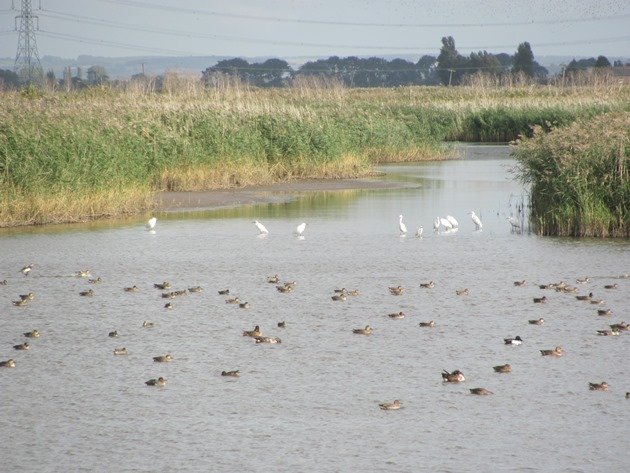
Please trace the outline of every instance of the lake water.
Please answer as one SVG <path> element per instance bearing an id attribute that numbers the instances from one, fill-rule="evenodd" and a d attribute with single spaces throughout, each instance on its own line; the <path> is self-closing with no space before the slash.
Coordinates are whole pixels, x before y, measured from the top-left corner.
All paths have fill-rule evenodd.
<path id="1" fill-rule="evenodd" d="M 0 278 L 9 282 L 0 288 L 0 360 L 16 359 L 16 369 L 0 368 L 0 403 L 1 471 L 347 471 L 434 472 L 499 471 L 558 472 L 628 471 L 630 460 L 627 445 L 630 405 L 628 332 L 605 338 L 595 332 L 629 317 L 630 280 L 618 276 L 630 272 L 630 241 L 546 238 L 512 232 L 506 220 L 527 197 L 509 171 L 514 164 L 504 147 L 470 147 L 456 161 L 384 166 L 389 178 L 406 183 L 405 188 L 309 193 L 289 203 L 243 207 L 184 214 L 159 214 L 155 234 L 145 230 L 140 220 L 0 231 Z M 602 307 L 576 300 L 575 295 L 539 289 L 537 284 L 564 281 L 571 285 L 586 275 L 592 280 L 578 289 L 606 300 Z M 177 290 L 199 285 L 204 291 L 173 299 L 171 311 L 153 284 L 166 280 Z M 461 226 L 456 233 L 433 233 L 432 220 L 447 213 L 457 217 Z M 257 325 L 265 334 L 283 339 L 279 345 L 258 344 L 241 333 Z M 28 352 L 11 349 L 32 328 L 42 333 Z M 266 277 L 277 273 L 283 281 L 297 281 L 292 293 L 280 294 Z M 226 288 L 252 306 L 248 310 L 227 303 L 217 291 Z M 442 383 L 441 370 L 462 370 L 467 380 L 460 384 Z M 331 300 L 334 288 L 360 289 L 361 294 L 339 303 Z M 104 282 L 95 286 L 72 273 L 88 268 Z M 14 307 L 10 302 L 31 291 L 36 297 L 25 307 Z M 382 412 L 377 404 L 401 399 L 403 409 Z M 562 345 L 564 357 L 542 357 L 539 351 Z M 483 219 L 484 229 L 476 232 L 468 214 L 472 209 Z M 162 376 L 169 380 L 164 388 L 147 387 L 144 381 Z M 271 234 L 259 239 L 253 220 L 263 221 Z M 375 330 L 371 336 L 355 335 L 351 330 L 370 324 Z M 491 367 L 510 362 L 514 372 L 497 375 Z M 589 391 L 588 382 L 609 383 L 608 392 Z M 398 215 L 403 214 L 410 234 L 399 237 Z M 308 223 L 303 240 L 291 235 L 301 221 Z M 468 389 L 483 386 L 495 394 L 473 397 Z M 522 346 L 505 346 L 503 338 L 521 335 Z M 172 353 L 172 363 L 154 363 L 151 357 Z M 241 370 L 241 378 L 221 377 L 221 370 Z M 36 264 L 28 278 L 18 273 L 22 265 Z M 390 295 L 388 286 L 404 286 L 403 296 Z M 127 347 L 128 356 L 113 356 L 114 347 Z M 612 308 L 612 316 L 597 316 L 598 307 Z M 404 311 L 406 318 L 392 321 L 387 314 Z M 424 239 L 413 237 L 418 224 L 424 226 Z M 419 328 L 419 322 L 435 320 L 435 328 Z M 532 298 L 547 295 L 548 304 L 534 304 Z M 79 291 L 94 289 L 95 297 L 80 297 Z M 546 322 L 540 327 L 527 322 L 541 316 Z M 455 290 L 469 288 L 469 296 L 455 296 Z M 419 284 L 433 280 L 435 289 L 423 289 Z M 141 328 L 144 319 L 155 323 L 154 329 Z M 130 294 L 122 288 L 135 285 L 141 290 Z M 526 287 L 514 287 L 513 281 L 526 279 Z M 615 283 L 620 287 L 609 291 L 603 285 Z M 119 338 L 107 337 L 115 329 Z"/>

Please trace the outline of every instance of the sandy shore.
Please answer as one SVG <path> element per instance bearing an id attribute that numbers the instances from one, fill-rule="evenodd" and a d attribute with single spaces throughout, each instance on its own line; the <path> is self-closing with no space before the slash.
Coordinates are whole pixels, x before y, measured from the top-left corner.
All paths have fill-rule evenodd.
<path id="1" fill-rule="evenodd" d="M 307 192 L 330 191 L 361 189 L 381 189 L 407 187 L 408 184 L 382 180 L 378 178 L 346 179 L 320 179 L 292 181 L 262 186 L 256 186 L 233 189 L 193 192 L 160 192 L 155 195 L 156 210 L 167 211 L 198 210 L 266 203 L 283 203 L 294 199 L 301 193 Z"/>

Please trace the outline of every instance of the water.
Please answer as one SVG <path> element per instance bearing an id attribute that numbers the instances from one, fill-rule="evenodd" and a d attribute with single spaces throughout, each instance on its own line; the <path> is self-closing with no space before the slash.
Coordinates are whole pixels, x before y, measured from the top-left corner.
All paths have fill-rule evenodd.
<path id="1" fill-rule="evenodd" d="M 290 203 L 181 214 L 161 214 L 155 235 L 145 231 L 139 220 L 4 231 L 0 234 L 0 278 L 9 282 L 0 288 L 0 360 L 16 359 L 16 369 L 0 368 L 0 436 L 5 440 L 0 471 L 393 471 L 628 471 L 627 437 L 629 421 L 628 332 L 616 337 L 597 337 L 596 330 L 628 318 L 630 279 L 615 278 L 630 271 L 629 240 L 559 239 L 513 234 L 505 219 L 527 198 L 521 186 L 510 178 L 511 161 L 502 147 L 469 147 L 462 161 L 386 166 L 391 178 L 408 184 L 400 189 L 313 193 Z M 579 290 L 603 298 L 615 314 L 597 317 L 596 307 L 569 294 L 539 290 L 535 284 L 563 280 L 570 284 L 584 275 L 593 279 Z M 169 280 L 177 290 L 200 284 L 205 291 L 174 299 L 170 312 L 153 284 Z M 433 234 L 432 220 L 449 213 L 461 222 L 455 234 Z M 266 335 L 282 337 L 281 345 L 258 345 L 241 333 L 259 324 Z M 265 278 L 277 272 L 283 281 L 298 281 L 294 292 L 282 295 Z M 26 353 L 10 348 L 25 340 L 21 333 L 35 328 L 43 334 Z M 226 288 L 253 306 L 247 310 L 226 303 L 216 290 Z M 460 385 L 442 384 L 441 369 L 464 371 L 467 380 Z M 333 303 L 333 288 L 360 289 L 361 295 Z M 27 308 L 13 307 L 10 301 L 31 290 L 36 296 Z M 72 273 L 87 268 L 104 283 L 92 286 Z M 561 358 L 541 357 L 538 350 L 562 345 L 567 353 Z M 380 411 L 377 403 L 402 399 L 400 411 Z M 161 376 L 169 380 L 165 388 L 148 388 L 143 381 Z M 267 238 L 258 238 L 252 220 L 261 220 L 271 232 Z M 608 381 L 609 392 L 589 392 L 588 382 Z M 474 232 L 469 210 L 483 217 L 484 231 Z M 308 223 L 304 239 L 293 238 L 291 231 L 303 220 Z M 485 387 L 495 394 L 483 398 L 468 394 L 471 387 Z M 398 214 L 403 213 L 410 235 L 398 237 Z M 522 346 L 505 346 L 502 338 L 519 335 L 525 340 Z M 354 335 L 351 330 L 369 324 L 375 329 L 372 336 Z M 491 366 L 512 363 L 511 374 L 495 374 Z M 153 363 L 152 356 L 172 353 L 173 363 Z M 241 378 L 223 378 L 220 372 L 240 368 Z M 22 278 L 19 268 L 35 262 L 31 276 Z M 390 296 L 388 286 L 404 286 L 403 296 Z M 406 319 L 390 320 L 386 314 L 404 310 Z M 129 356 L 113 356 L 114 347 L 126 346 Z M 77 294 L 91 286 L 97 294 L 91 299 Z M 436 320 L 436 328 L 419 328 L 418 322 Z M 424 239 L 412 237 L 418 225 L 424 225 Z M 528 325 L 528 319 L 545 317 L 543 326 Z M 546 294 L 548 304 L 533 304 L 532 298 Z M 435 289 L 421 289 L 420 282 L 435 281 Z M 123 286 L 140 286 L 139 293 L 125 293 Z M 468 288 L 471 295 L 457 297 L 454 290 Z M 140 327 L 144 319 L 156 323 L 152 330 Z M 618 290 L 604 290 L 603 285 L 618 282 Z M 526 287 L 513 287 L 513 281 L 527 279 Z"/>

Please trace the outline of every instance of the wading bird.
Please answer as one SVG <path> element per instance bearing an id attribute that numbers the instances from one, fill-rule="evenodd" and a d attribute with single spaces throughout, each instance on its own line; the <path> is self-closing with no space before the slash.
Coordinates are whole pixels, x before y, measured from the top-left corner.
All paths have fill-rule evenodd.
<path id="1" fill-rule="evenodd" d="M 146 228 L 149 230 L 153 230 L 155 227 L 157 222 L 157 218 L 153 217 L 149 219 L 146 224 Z"/>
<path id="2" fill-rule="evenodd" d="M 405 224 L 403 222 L 403 214 L 399 215 L 399 228 L 400 234 L 401 236 L 406 234 L 407 233 L 407 229 Z"/>
<path id="3" fill-rule="evenodd" d="M 475 224 L 476 230 L 481 230 L 483 225 L 481 221 L 474 211 L 471 211 L 470 213 L 472 221 Z"/>
<path id="4" fill-rule="evenodd" d="M 296 227 L 294 234 L 298 236 L 302 236 L 305 230 L 307 224 L 303 222 Z"/>
<path id="5" fill-rule="evenodd" d="M 449 215 L 447 215 L 446 218 L 452 226 L 454 228 L 458 227 L 458 222 L 453 216 Z"/>
<path id="6" fill-rule="evenodd" d="M 260 234 L 267 234 L 269 233 L 267 229 L 263 224 L 256 220 L 253 222 L 257 229 L 258 229 Z"/>

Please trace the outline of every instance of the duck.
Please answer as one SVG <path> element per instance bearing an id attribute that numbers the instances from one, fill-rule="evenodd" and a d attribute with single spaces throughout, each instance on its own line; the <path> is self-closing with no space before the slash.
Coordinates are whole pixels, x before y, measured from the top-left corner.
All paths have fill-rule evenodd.
<path id="1" fill-rule="evenodd" d="M 561 356 L 563 355 L 563 351 L 562 347 L 558 346 L 553 349 L 549 350 L 540 350 L 542 356 Z"/>
<path id="2" fill-rule="evenodd" d="M 187 295 L 188 293 L 188 291 L 186 290 L 175 290 L 177 291 L 172 291 L 171 294 L 176 297 L 179 296 Z"/>
<path id="3" fill-rule="evenodd" d="M 593 383 L 589 382 L 589 390 L 597 390 L 604 391 L 608 390 L 608 386 L 607 382 L 603 381 L 600 383 Z"/>
<path id="4" fill-rule="evenodd" d="M 469 295 L 469 290 L 470 289 L 466 288 L 461 290 L 456 290 L 456 295 L 458 296 Z"/>
<path id="5" fill-rule="evenodd" d="M 102 281 L 101 277 L 96 277 L 98 278 L 88 279 L 88 283 L 93 284 L 100 284 Z"/>
<path id="6" fill-rule="evenodd" d="M 280 285 L 276 286 L 277 291 L 283 293 L 288 293 L 292 291 L 292 286 Z"/>
<path id="7" fill-rule="evenodd" d="M 124 290 L 126 292 L 136 292 L 140 289 L 135 285 L 131 287 L 125 287 Z"/>
<path id="8" fill-rule="evenodd" d="M 246 336 L 254 338 L 262 336 L 262 333 L 260 329 L 259 325 L 256 325 L 254 329 L 249 331 L 245 331 L 243 332 L 243 336 Z"/>
<path id="9" fill-rule="evenodd" d="M 127 349 L 124 347 L 118 347 L 113 350 L 114 355 L 127 355 L 128 353 Z"/>
<path id="10" fill-rule="evenodd" d="M 470 391 L 471 394 L 476 395 L 488 395 L 493 394 L 492 392 L 484 388 L 471 388 Z"/>
<path id="11" fill-rule="evenodd" d="M 165 310 L 166 309 L 173 309 L 174 306 L 173 305 L 171 302 L 169 302 L 164 305 Z"/>
<path id="12" fill-rule="evenodd" d="M 528 323 L 534 325 L 543 325 L 544 323 L 544 319 L 542 318 L 538 318 L 540 319 L 529 320 Z"/>
<path id="13" fill-rule="evenodd" d="M 539 298 L 533 298 L 533 302 L 536 303 L 546 303 L 547 299 L 546 296 L 543 296 Z"/>
<path id="14" fill-rule="evenodd" d="M 580 284 L 585 284 L 590 282 L 592 280 L 588 277 L 583 277 L 585 278 L 578 278 L 577 277 L 576 282 Z"/>
<path id="15" fill-rule="evenodd" d="M 240 377 L 240 370 L 233 370 L 231 371 L 222 371 L 221 374 L 222 376 L 233 377 Z"/>
<path id="16" fill-rule="evenodd" d="M 343 294 L 336 294 L 330 297 L 334 301 L 345 301 L 347 300 L 347 296 L 346 295 L 342 293 Z"/>
<path id="17" fill-rule="evenodd" d="M 0 285 L 8 285 L 8 282 L 5 278 L 4 280 L 0 281 Z"/>
<path id="18" fill-rule="evenodd" d="M 348 292 L 346 288 L 344 287 L 345 288 L 338 289 L 334 289 L 333 292 L 339 294 L 346 294 Z"/>
<path id="19" fill-rule="evenodd" d="M 156 362 L 171 362 L 173 359 L 171 355 L 169 354 L 165 354 L 167 355 L 162 355 L 154 357 L 153 356 L 153 361 Z"/>
<path id="20" fill-rule="evenodd" d="M 92 289 L 88 289 L 90 290 L 78 292 L 80 296 L 91 297 L 94 295 L 94 291 Z"/>
<path id="21" fill-rule="evenodd" d="M 284 286 L 294 288 L 296 286 L 297 282 L 295 281 L 290 281 L 288 282 L 284 282 Z"/>
<path id="22" fill-rule="evenodd" d="M 142 325 L 143 328 L 150 328 L 154 327 L 154 323 L 149 321 L 147 321 L 145 320 Z"/>
<path id="23" fill-rule="evenodd" d="M 161 387 L 165 386 L 165 385 L 167 381 L 164 377 L 160 377 L 156 379 L 151 379 L 145 382 L 146 385 L 151 386 Z"/>
<path id="24" fill-rule="evenodd" d="M 221 295 L 229 295 L 230 293 L 230 291 L 227 287 L 226 289 L 218 290 L 218 294 Z"/>
<path id="25" fill-rule="evenodd" d="M 14 306 L 23 307 L 28 305 L 28 299 L 20 299 L 18 300 L 13 300 L 12 303 Z"/>
<path id="26" fill-rule="evenodd" d="M 518 287 L 527 285 L 526 284 L 526 280 L 521 280 L 523 281 L 515 281 L 514 280 L 513 285 Z"/>
<path id="27" fill-rule="evenodd" d="M 404 312 L 401 311 L 397 313 L 392 313 L 388 314 L 388 317 L 392 319 L 404 319 L 405 317 L 405 316 Z"/>
<path id="28" fill-rule="evenodd" d="M 189 287 L 188 290 L 189 293 L 198 293 L 203 291 L 201 290 L 203 290 L 201 286 L 192 286 L 194 287 Z"/>
<path id="29" fill-rule="evenodd" d="M 38 330 L 31 330 L 33 331 L 23 333 L 24 336 L 28 338 L 39 338 L 40 336 L 40 332 L 39 334 Z"/>
<path id="30" fill-rule="evenodd" d="M 89 268 L 84 270 L 79 270 L 75 272 L 75 275 L 76 277 L 87 278 L 90 276 L 91 276 Z"/>
<path id="31" fill-rule="evenodd" d="M 282 321 L 277 323 L 277 327 L 281 328 L 285 328 L 286 326 L 286 322 L 284 321 Z"/>
<path id="32" fill-rule="evenodd" d="M 371 335 L 373 332 L 373 328 L 369 325 L 367 325 L 363 328 L 352 329 L 354 334 Z"/>
<path id="33" fill-rule="evenodd" d="M 577 300 L 584 301 L 591 300 L 593 297 L 593 293 L 591 292 L 587 295 L 581 295 L 575 296 Z"/>
<path id="34" fill-rule="evenodd" d="M 517 345 L 515 346 L 521 345 L 523 341 L 522 340 L 520 336 L 516 336 L 515 338 L 506 338 L 504 339 L 504 343 L 507 345 Z"/>
<path id="35" fill-rule="evenodd" d="M 380 403 L 378 407 L 382 410 L 397 410 L 401 408 L 401 401 L 397 399 L 390 403 Z"/>
<path id="36" fill-rule="evenodd" d="M 171 284 L 167 281 L 162 282 L 164 283 L 154 283 L 154 288 L 162 290 L 166 290 L 171 288 Z"/>
<path id="37" fill-rule="evenodd" d="M 510 364 L 505 364 L 503 365 L 498 365 L 493 367 L 493 370 L 498 373 L 508 373 L 512 371 L 512 368 Z"/>
<path id="38" fill-rule="evenodd" d="M 590 303 L 596 305 L 600 305 L 605 303 L 606 302 L 602 299 L 594 299 L 590 300 Z"/>
<path id="39" fill-rule="evenodd" d="M 421 282 L 420 287 L 425 288 L 431 289 L 435 287 L 435 285 L 434 281 L 431 281 L 427 283 L 422 283 Z"/>
<path id="40" fill-rule="evenodd" d="M 576 287 L 564 286 L 566 287 L 558 288 L 556 290 L 557 292 L 572 293 L 574 293 L 578 292 L 578 288 Z"/>
<path id="41" fill-rule="evenodd" d="M 279 281 L 279 277 L 276 273 L 275 275 L 267 277 L 267 282 L 273 284 L 277 284 Z"/>
<path id="42" fill-rule="evenodd" d="M 109 332 L 108 336 L 112 338 L 118 337 L 118 333 L 116 330 L 114 331 Z"/>
<path id="43" fill-rule="evenodd" d="M 240 304 L 240 299 L 237 297 L 233 297 L 235 298 L 226 299 L 225 302 L 227 304 Z"/>
<path id="44" fill-rule="evenodd" d="M 540 290 L 541 289 L 549 289 L 553 286 L 550 284 L 542 284 L 538 286 Z"/>
<path id="45" fill-rule="evenodd" d="M 448 371 L 444 370 L 441 374 L 444 382 L 457 383 L 465 381 L 465 379 L 464 375 L 461 371 L 457 370 L 454 371 L 449 373 Z"/>
<path id="46" fill-rule="evenodd" d="M 420 322 L 419 325 L 421 327 L 428 327 L 430 328 L 435 327 L 435 322 L 432 320 L 428 322 Z"/>
<path id="47" fill-rule="evenodd" d="M 354 290 L 349 291 L 348 290 L 347 295 L 352 296 L 356 296 L 360 295 L 360 291 L 358 289 L 354 289 Z"/>
<path id="48" fill-rule="evenodd" d="M 399 286 L 395 287 L 389 287 L 389 290 L 392 295 L 402 295 L 404 291 L 404 289 L 402 286 Z"/>
<path id="49" fill-rule="evenodd" d="M 14 360 L 13 359 L 9 359 L 5 361 L 0 361 L 0 367 L 11 368 L 15 368 L 16 364 Z"/>
<path id="50" fill-rule="evenodd" d="M 608 308 L 606 309 L 598 309 L 597 311 L 598 315 L 603 316 L 611 315 L 613 313 L 612 309 Z"/>
<path id="51" fill-rule="evenodd" d="M 25 277 L 30 273 L 34 265 L 33 263 L 30 264 L 22 268 L 20 271 Z"/>
<path id="52" fill-rule="evenodd" d="M 280 344 L 282 340 L 278 337 L 277 337 L 257 336 L 259 337 L 255 337 L 255 341 L 257 344 L 259 343 L 276 344 Z"/>
<path id="53" fill-rule="evenodd" d="M 610 285 L 605 285 L 604 288 L 607 289 L 617 289 L 619 284 L 615 283 Z"/>
<path id="54" fill-rule="evenodd" d="M 19 298 L 22 300 L 33 300 L 34 298 L 34 293 L 32 292 L 27 293 L 29 294 L 25 294 L 19 295 Z"/>
<path id="55" fill-rule="evenodd" d="M 630 329 L 630 324 L 628 324 L 623 321 L 622 322 L 615 324 L 610 325 L 610 328 L 614 330 L 622 331 L 626 331 Z"/>
<path id="56" fill-rule="evenodd" d="M 243 303 L 239 303 L 239 308 L 245 309 L 249 309 L 251 307 L 249 302 L 245 302 Z"/>
<path id="57" fill-rule="evenodd" d="M 620 331 L 618 330 L 611 329 L 609 330 L 597 330 L 597 334 L 601 336 L 616 336 L 620 335 Z"/>
<path id="58" fill-rule="evenodd" d="M 31 349 L 30 348 L 30 346 L 28 342 L 24 342 L 24 343 L 12 346 L 16 350 L 20 350 L 22 351 Z"/>

